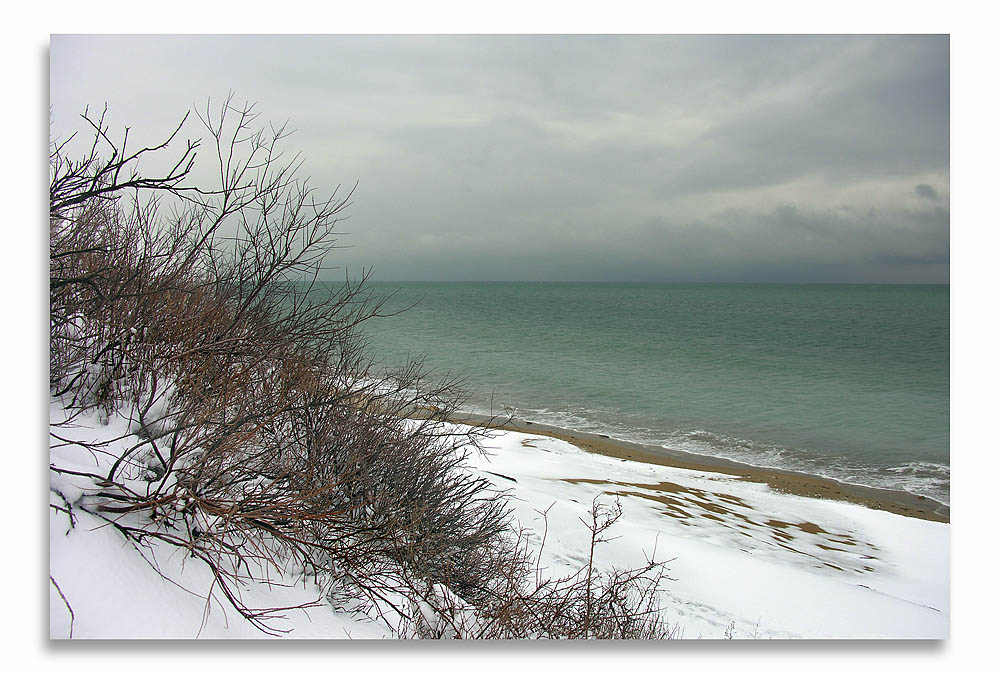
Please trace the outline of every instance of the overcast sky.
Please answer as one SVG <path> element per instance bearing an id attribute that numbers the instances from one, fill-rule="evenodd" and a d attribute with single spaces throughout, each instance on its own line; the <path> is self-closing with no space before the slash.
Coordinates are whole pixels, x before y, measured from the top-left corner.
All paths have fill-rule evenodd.
<path id="1" fill-rule="evenodd" d="M 949 282 L 949 40 L 938 36 L 620 36 L 222 36 L 53 36 L 50 51 L 52 132 L 60 138 L 71 133 L 84 106 L 108 106 L 112 129 L 129 125 L 138 142 L 163 137 L 187 110 L 235 90 L 238 99 L 257 101 L 263 120 L 289 121 L 296 132 L 285 144 L 307 158 L 302 170 L 320 190 L 359 182 L 340 250 L 329 263 L 355 271 L 374 265 L 376 280 L 574 280 L 846 282 Z M 186 135 L 202 134 L 195 123 Z"/>

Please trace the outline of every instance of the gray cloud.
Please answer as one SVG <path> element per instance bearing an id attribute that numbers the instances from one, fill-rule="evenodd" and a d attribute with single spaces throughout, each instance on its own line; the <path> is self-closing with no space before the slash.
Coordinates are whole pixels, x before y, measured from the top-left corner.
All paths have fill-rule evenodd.
<path id="1" fill-rule="evenodd" d="M 915 193 L 921 198 L 936 202 L 941 200 L 941 198 L 935 189 L 930 185 L 921 183 L 915 186 Z"/>
<path id="2" fill-rule="evenodd" d="M 54 36 L 50 55 L 54 134 L 69 135 L 84 104 L 110 104 L 112 126 L 131 125 L 137 141 L 157 138 L 190 106 L 233 90 L 257 103 L 265 119 L 292 120 L 289 150 L 303 152 L 314 186 L 360 182 L 342 250 L 331 263 L 354 270 L 374 264 L 378 279 L 721 280 L 947 282 L 949 271 L 949 38 L 937 36 L 165 36 Z"/>

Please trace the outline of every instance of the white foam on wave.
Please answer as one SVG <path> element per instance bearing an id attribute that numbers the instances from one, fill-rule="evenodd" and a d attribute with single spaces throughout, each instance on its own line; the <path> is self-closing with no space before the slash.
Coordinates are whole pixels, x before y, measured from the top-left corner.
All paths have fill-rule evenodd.
<path id="1" fill-rule="evenodd" d="M 921 460 L 894 466 L 873 466 L 845 457 L 827 456 L 817 457 L 774 444 L 727 436 L 700 430 L 680 434 L 678 438 L 661 444 L 665 448 L 728 459 L 758 467 L 790 470 L 819 476 L 854 485 L 902 491 L 930 498 L 950 506 L 950 466 Z"/>
<path id="2" fill-rule="evenodd" d="M 950 469 L 948 465 L 925 461 L 913 461 L 894 466 L 874 466 L 843 456 L 818 456 L 774 443 L 734 436 L 698 428 L 665 433 L 661 430 L 596 420 L 593 416 L 605 416 L 610 413 L 581 408 L 555 409 L 545 407 L 502 408 L 521 420 L 527 420 L 573 431 L 592 433 L 620 440 L 698 455 L 731 460 L 756 467 L 787 470 L 811 474 L 854 485 L 903 491 L 933 499 L 950 506 Z M 472 405 L 468 410 L 474 413 L 489 414 L 489 410 Z"/>

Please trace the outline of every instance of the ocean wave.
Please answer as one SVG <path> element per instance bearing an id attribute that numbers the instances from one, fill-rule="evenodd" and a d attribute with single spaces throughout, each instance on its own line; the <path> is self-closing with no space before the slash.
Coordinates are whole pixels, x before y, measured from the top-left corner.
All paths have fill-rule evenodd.
<path id="1" fill-rule="evenodd" d="M 659 444 L 665 448 L 729 459 L 759 467 L 782 469 L 812 474 L 856 485 L 902 491 L 931 498 L 946 505 L 950 505 L 950 467 L 946 464 L 924 461 L 912 461 L 898 465 L 877 466 L 844 456 L 818 456 L 772 443 L 725 435 L 703 430 L 680 432 L 668 441 Z"/>
<path id="2" fill-rule="evenodd" d="M 902 465 L 886 468 L 887 471 L 899 474 L 910 474 L 926 476 L 931 476 L 946 480 L 950 479 L 950 466 L 942 464 L 922 461 L 914 461 Z"/>

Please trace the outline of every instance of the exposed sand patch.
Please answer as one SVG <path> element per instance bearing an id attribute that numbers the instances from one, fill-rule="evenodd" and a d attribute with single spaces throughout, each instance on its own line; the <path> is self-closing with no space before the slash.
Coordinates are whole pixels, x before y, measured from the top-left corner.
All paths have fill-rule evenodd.
<path id="1" fill-rule="evenodd" d="M 744 548 L 748 541 L 738 542 L 741 538 L 750 538 L 755 543 L 745 550 L 749 553 L 794 554 L 813 567 L 827 567 L 842 572 L 866 573 L 875 571 L 869 561 L 878 561 L 876 546 L 866 541 L 859 540 L 849 531 L 830 530 L 810 521 L 790 521 L 756 509 L 741 498 L 732 494 L 693 488 L 670 482 L 661 482 L 648 484 L 594 479 L 563 479 L 566 483 L 598 485 L 606 495 L 640 498 L 662 504 L 660 512 L 685 525 L 709 526 L 716 533 L 732 537 Z"/>

